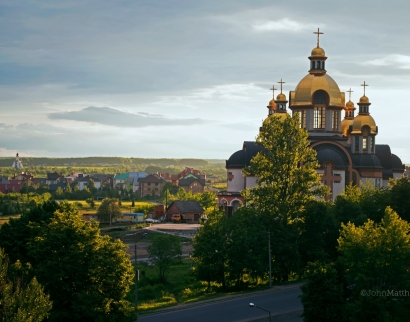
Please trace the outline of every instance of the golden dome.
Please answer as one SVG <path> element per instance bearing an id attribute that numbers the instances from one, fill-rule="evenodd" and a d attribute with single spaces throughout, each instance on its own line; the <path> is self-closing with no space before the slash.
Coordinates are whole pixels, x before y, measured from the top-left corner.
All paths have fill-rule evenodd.
<path id="1" fill-rule="evenodd" d="M 277 113 L 275 113 L 270 116 L 280 118 L 280 121 L 284 121 L 289 115 L 287 112 L 281 113 L 275 112 Z"/>
<path id="2" fill-rule="evenodd" d="M 274 99 L 273 99 L 269 101 L 268 106 L 269 107 L 271 107 L 276 108 L 276 104 Z"/>
<path id="3" fill-rule="evenodd" d="M 369 103 L 369 100 L 367 96 L 363 95 L 360 99 L 360 102 L 358 103 Z"/>
<path id="4" fill-rule="evenodd" d="M 278 94 L 276 100 L 279 101 L 286 101 L 286 97 L 283 93 L 279 93 L 281 94 Z"/>
<path id="5" fill-rule="evenodd" d="M 353 119 L 346 119 L 346 118 L 341 121 L 341 130 L 344 136 L 347 136 L 347 133 L 350 125 L 352 125 L 353 121 Z"/>
<path id="6" fill-rule="evenodd" d="M 312 50 L 311 55 L 312 56 L 316 56 L 325 57 L 325 52 L 322 48 L 318 47 L 316 47 Z"/>
<path id="7" fill-rule="evenodd" d="M 362 129 L 365 125 L 370 127 L 370 133 L 368 134 L 377 134 L 377 128 L 376 123 L 371 115 L 367 114 L 363 115 L 364 114 L 358 114 L 354 119 L 352 125 L 353 125 L 352 134 L 360 134 L 362 133 Z"/>
<path id="8" fill-rule="evenodd" d="M 346 104 L 346 108 L 351 109 L 355 109 L 354 104 L 354 103 L 349 100 Z"/>
<path id="9" fill-rule="evenodd" d="M 319 90 L 324 90 L 329 96 L 329 105 L 344 108 L 344 94 L 340 92 L 340 90 L 337 84 L 329 75 L 325 74 L 320 75 L 308 74 L 300 81 L 295 90 L 294 94 L 292 94 L 292 106 L 301 106 L 312 105 L 312 97 L 315 92 Z"/>

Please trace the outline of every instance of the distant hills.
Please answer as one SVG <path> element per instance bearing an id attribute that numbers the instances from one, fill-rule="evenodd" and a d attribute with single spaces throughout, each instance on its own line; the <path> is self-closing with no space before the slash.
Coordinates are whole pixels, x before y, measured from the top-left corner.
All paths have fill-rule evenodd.
<path id="1" fill-rule="evenodd" d="M 209 160 L 189 158 L 178 159 L 168 158 L 135 158 L 113 157 L 99 157 L 65 158 L 55 158 L 33 157 L 21 157 L 20 159 L 25 167 L 28 166 L 116 166 L 120 165 L 122 166 L 153 165 L 164 167 L 206 167 L 218 164 L 224 164 L 225 160 L 209 159 Z M 0 167 L 11 167 L 15 158 L 0 158 Z"/>

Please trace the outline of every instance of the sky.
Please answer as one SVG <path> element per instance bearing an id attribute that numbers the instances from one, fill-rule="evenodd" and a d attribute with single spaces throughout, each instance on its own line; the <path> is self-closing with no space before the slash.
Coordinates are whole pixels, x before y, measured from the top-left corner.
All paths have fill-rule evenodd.
<path id="1" fill-rule="evenodd" d="M 243 141 L 253 141 L 268 111 L 266 107 L 272 96 L 271 86 L 283 78 L 283 92 L 287 95 L 309 71 L 309 54 L 316 45 L 315 31 L 319 28 L 322 32 L 320 43 L 328 58 L 326 64 L 327 73 L 337 82 L 341 91 L 352 89 L 352 101 L 356 104 L 363 93 L 362 81 L 367 83 L 366 93 L 371 103 L 370 112 L 380 129 L 375 144 L 389 144 L 393 153 L 410 165 L 409 131 L 410 63 L 410 2 L 394 0 L 388 2 L 379 0 L 312 1 L 298 0 L 277 1 L 205 0 L 133 0 L 127 1 L 65 0 L 31 1 L 0 0 L 0 157 L 12 157 L 18 151 L 24 163 L 24 157 L 68 157 L 101 156 L 227 159 L 236 151 L 241 149 Z"/>

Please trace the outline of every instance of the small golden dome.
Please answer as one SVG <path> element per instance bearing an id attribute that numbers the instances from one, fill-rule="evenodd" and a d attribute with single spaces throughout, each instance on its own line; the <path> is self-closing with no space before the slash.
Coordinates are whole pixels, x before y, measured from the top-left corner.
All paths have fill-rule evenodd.
<path id="1" fill-rule="evenodd" d="M 352 130 L 352 134 L 360 134 L 362 133 L 362 129 L 365 125 L 370 127 L 370 134 L 374 135 L 377 134 L 377 128 L 376 123 L 371 115 L 367 114 L 363 115 L 364 114 L 358 114 L 354 119 L 352 124 L 353 126 Z"/>
<path id="2" fill-rule="evenodd" d="M 281 93 L 279 95 L 278 93 L 276 100 L 279 101 L 286 101 L 286 97 L 285 94 Z"/>
<path id="3" fill-rule="evenodd" d="M 274 99 L 273 99 L 269 101 L 268 107 L 276 107 L 276 104 Z"/>
<path id="4" fill-rule="evenodd" d="M 352 125 L 353 121 L 353 119 L 343 119 L 341 122 L 341 130 L 344 136 L 347 136 L 347 133 L 350 125 Z"/>
<path id="5" fill-rule="evenodd" d="M 329 106 L 337 106 L 344 109 L 344 97 L 341 92 L 337 84 L 330 76 L 326 74 L 318 75 L 308 74 L 300 81 L 296 88 L 294 92 L 294 97 L 292 94 L 292 106 L 301 106 L 312 105 L 312 97 L 315 92 L 319 90 L 325 91 L 329 96 Z"/>
<path id="6" fill-rule="evenodd" d="M 369 103 L 369 100 L 367 96 L 363 95 L 360 99 L 360 102 L 358 103 Z"/>
<path id="7" fill-rule="evenodd" d="M 325 57 L 325 52 L 322 48 L 318 47 L 316 47 L 312 50 L 311 55 L 312 56 L 316 56 Z"/>
<path id="8" fill-rule="evenodd" d="M 353 107 L 354 109 L 354 103 L 349 100 L 346 104 L 346 108 L 352 109 Z"/>

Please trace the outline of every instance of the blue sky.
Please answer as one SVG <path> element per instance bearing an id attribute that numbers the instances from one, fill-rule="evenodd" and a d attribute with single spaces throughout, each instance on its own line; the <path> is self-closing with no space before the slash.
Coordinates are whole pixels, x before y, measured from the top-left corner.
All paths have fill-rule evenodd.
<path id="1" fill-rule="evenodd" d="M 312 33 L 319 27 L 325 33 L 321 37 L 321 47 L 327 52 L 327 72 L 338 84 L 342 92 L 352 88 L 352 100 L 355 104 L 363 93 L 362 82 L 369 83 L 366 93 L 371 102 L 370 111 L 380 129 L 375 143 L 388 145 L 405 162 L 410 164 L 408 103 L 410 83 L 410 20 L 408 16 L 410 3 L 406 1 L 306 1 L 240 1 L 236 0 L 202 1 L 141 1 L 76 1 L 3 1 L 0 6 L 0 156 L 14 156 L 18 151 L 24 162 L 24 156 L 70 157 L 87 156 L 227 158 L 242 146 L 242 141 L 255 139 L 261 122 L 267 115 L 267 104 L 271 98 L 271 86 L 283 78 L 285 94 L 294 89 L 309 69 L 308 55 L 316 45 L 316 36 Z"/>

